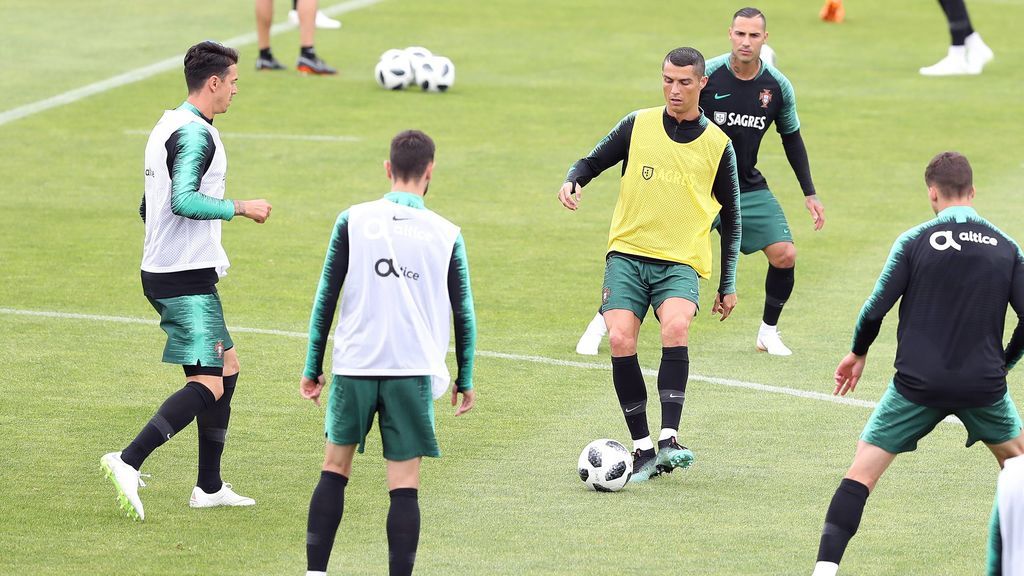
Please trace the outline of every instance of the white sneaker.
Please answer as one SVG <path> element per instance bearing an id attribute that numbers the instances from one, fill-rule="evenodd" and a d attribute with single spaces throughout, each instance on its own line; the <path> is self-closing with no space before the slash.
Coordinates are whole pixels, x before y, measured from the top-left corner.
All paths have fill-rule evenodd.
<path id="1" fill-rule="evenodd" d="M 781 341 L 780 334 L 775 326 L 769 326 L 763 323 L 758 333 L 756 346 L 759 351 L 764 351 L 771 355 L 782 356 L 789 356 L 793 352 Z"/>
<path id="2" fill-rule="evenodd" d="M 129 517 L 138 520 L 144 520 L 144 509 L 138 494 L 139 486 L 145 486 L 141 479 L 141 474 L 131 466 L 121 460 L 121 452 L 112 452 L 101 457 L 101 468 L 105 473 L 105 477 L 111 480 L 117 491 L 117 499 L 120 507 Z"/>
<path id="3" fill-rule="evenodd" d="M 601 342 L 607 332 L 607 328 L 602 314 L 597 314 L 588 325 L 587 329 L 581 337 L 576 347 L 577 354 L 596 356 Z"/>
<path id="4" fill-rule="evenodd" d="M 242 496 L 236 493 L 232 489 L 232 485 L 228 483 L 223 483 L 220 490 L 212 494 L 207 494 L 197 486 L 193 488 L 189 503 L 190 507 L 195 508 L 204 508 L 224 506 L 250 506 L 255 505 L 255 500 L 251 498 Z"/>
<path id="5" fill-rule="evenodd" d="M 984 66 L 994 58 L 994 53 L 984 42 L 978 33 L 974 32 L 965 39 L 966 56 L 968 73 L 973 74 L 980 74 Z"/>
<path id="6" fill-rule="evenodd" d="M 317 9 L 315 20 L 315 27 L 321 29 L 337 29 L 341 28 L 342 24 L 339 20 L 334 19 L 328 16 L 321 11 Z M 290 10 L 288 16 L 290 22 L 295 25 L 299 25 L 299 18 L 296 10 Z"/>
<path id="7" fill-rule="evenodd" d="M 927 76 L 940 76 L 959 75 L 976 74 L 980 73 L 980 67 L 976 71 L 972 72 L 968 65 L 967 52 L 965 46 L 950 46 L 947 55 L 941 60 L 932 66 L 924 67 L 919 69 L 920 74 Z"/>

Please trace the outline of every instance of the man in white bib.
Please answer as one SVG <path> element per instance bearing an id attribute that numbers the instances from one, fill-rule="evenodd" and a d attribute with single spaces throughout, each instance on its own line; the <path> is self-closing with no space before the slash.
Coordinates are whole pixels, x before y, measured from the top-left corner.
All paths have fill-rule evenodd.
<path id="1" fill-rule="evenodd" d="M 392 190 L 380 200 L 354 205 L 339 215 L 330 241 L 311 316 L 309 343 L 300 394 L 318 404 L 326 382 L 322 369 L 328 335 L 340 295 L 340 317 L 335 332 L 332 366 L 333 380 L 325 423 L 326 443 L 324 465 L 310 504 L 307 532 L 307 575 L 324 575 L 344 508 L 344 495 L 356 449 L 361 453 L 376 414 L 379 422 L 391 501 L 387 519 L 390 576 L 412 574 L 420 531 L 418 496 L 420 462 L 423 456 L 439 457 L 432 401 L 447 392 L 450 377 L 445 361 L 449 343 L 449 316 L 454 318 L 458 374 L 451 392 L 451 405 L 459 404 L 456 417 L 472 409 L 475 399 L 472 380 L 476 327 L 465 246 L 459 228 L 423 205 L 434 167 L 434 143 L 426 134 L 411 129 L 395 136 L 385 168 Z"/>

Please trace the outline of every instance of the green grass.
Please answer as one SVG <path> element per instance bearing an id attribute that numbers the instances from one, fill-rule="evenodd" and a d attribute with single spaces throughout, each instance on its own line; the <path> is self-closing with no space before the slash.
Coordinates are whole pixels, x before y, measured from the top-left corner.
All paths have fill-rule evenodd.
<path id="1" fill-rule="evenodd" d="M 252 73 L 255 46 L 242 47 L 240 91 L 229 113 L 216 119 L 229 154 L 229 197 L 270 199 L 275 209 L 269 223 L 228 222 L 223 238 L 234 267 L 220 285 L 229 325 L 304 332 L 330 229 L 339 210 L 387 191 L 382 165 L 391 135 L 407 127 L 422 128 L 438 141 L 437 167 L 427 205 L 462 226 L 469 250 L 482 350 L 578 361 L 572 347 L 598 304 L 606 232 L 618 185 L 614 169 L 590 185 L 578 214 L 561 209 L 554 196 L 569 164 L 584 154 L 628 111 L 661 103 L 658 63 L 669 48 L 692 44 L 711 56 L 727 51 L 726 27 L 735 7 L 654 2 L 388 1 L 343 16 L 343 30 L 318 32 L 317 50 L 343 73 L 330 79 Z M 174 71 L 0 126 L 0 307 L 146 318 L 151 326 L 0 314 L 0 573 L 295 574 L 304 571 L 305 514 L 322 457 L 322 413 L 296 394 L 306 345 L 302 338 L 235 333 L 242 367 L 223 475 L 259 503 L 252 509 L 196 511 L 186 507 L 195 474 L 196 432 L 190 427 L 147 460 L 146 522 L 135 524 L 118 515 L 112 488 L 99 471 L 99 456 L 125 445 L 182 378 L 178 369 L 158 362 L 164 338 L 139 287 L 143 137 L 125 130 L 145 130 L 185 96 L 180 72 Z M 445 458 L 425 462 L 421 500 L 424 523 L 416 574 L 789 574 L 809 572 L 827 504 L 850 459 L 869 409 L 692 380 L 681 439 L 698 455 L 693 468 L 609 495 L 585 492 L 574 471 L 578 451 L 594 437 L 627 438 L 607 370 L 480 356 L 477 362 L 478 407 L 463 418 L 438 405 L 438 432 Z M 971 2 L 972 18 L 998 56 L 980 78 L 924 79 L 915 70 L 943 55 L 948 36 L 936 3 L 852 2 L 845 25 L 822 25 L 808 2 L 764 1 L 779 65 L 793 82 L 816 184 L 828 211 L 826 229 L 815 234 L 775 133 L 766 136 L 760 163 L 789 217 L 800 252 L 796 289 L 781 322 L 793 358 L 769 358 L 752 350 L 763 296 L 764 257 L 742 258 L 738 278 L 740 308 L 723 324 L 702 313 L 692 327 L 691 373 L 829 393 L 832 369 L 848 348 L 853 322 L 897 234 L 931 216 L 922 182 L 923 165 L 941 149 L 960 149 L 974 163 L 978 210 L 1010 235 L 1024 239 L 1018 128 L 1021 46 L 1003 23 L 1024 20 L 1024 5 L 1008 2 Z M 253 20 L 249 3 L 54 2 L 0 4 L 0 18 L 10 30 L 1 46 L 7 110 L 182 53 L 194 41 L 247 34 Z M 943 424 L 912 454 L 900 457 L 879 485 L 844 561 L 844 574 L 978 574 L 982 569 L 996 468 L 985 448 L 963 449 L 964 430 Z M 367 453 L 357 458 L 332 562 L 335 574 L 385 574 L 387 495 L 378 438 L 372 433 Z M 371 80 L 379 53 L 415 43 L 454 59 L 458 80 L 450 94 L 384 93 Z M 894 310 L 875 346 L 856 398 L 876 401 L 890 377 L 896 319 Z M 348 135 L 359 142 L 308 142 L 236 138 L 245 133 Z M 659 344 L 655 325 L 641 330 L 640 363 L 656 369 Z M 289 66 L 299 43 L 295 31 L 274 38 L 275 53 Z M 702 309 L 709 310 L 715 280 L 703 284 Z M 1019 374 L 1010 375 L 1012 395 L 1022 402 Z"/>

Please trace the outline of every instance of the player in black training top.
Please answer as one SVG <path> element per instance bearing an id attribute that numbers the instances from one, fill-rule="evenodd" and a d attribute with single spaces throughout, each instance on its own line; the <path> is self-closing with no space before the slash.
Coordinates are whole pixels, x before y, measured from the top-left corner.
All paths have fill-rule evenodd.
<path id="1" fill-rule="evenodd" d="M 840 362 L 835 373 L 835 394 L 843 395 L 854 390 L 862 374 L 868 350 L 878 333 L 884 316 L 900 300 L 894 377 L 862 432 L 853 462 L 837 489 L 826 514 L 814 576 L 834 576 L 849 539 L 856 533 L 868 495 L 898 453 L 916 450 L 917 442 L 948 416 L 955 413 L 967 430 L 967 447 L 980 440 L 986 444 L 1002 467 L 1004 460 L 1024 453 L 1020 416 L 1007 390 L 1006 374 L 1024 354 L 1024 255 L 1016 243 L 978 215 L 971 205 L 975 194 L 971 168 L 965 156 L 947 151 L 934 157 L 924 172 L 929 198 L 937 217 L 902 234 L 895 243 L 873 291 L 862 308 L 855 329 L 851 352 Z M 1008 304 L 1017 313 L 1018 323 L 1005 350 L 1001 344 Z"/>
<path id="2" fill-rule="evenodd" d="M 706 116 L 730 137 L 736 152 L 741 193 L 740 198 L 742 223 L 741 251 L 744 255 L 763 250 L 769 262 L 765 283 L 765 302 L 761 326 L 756 341 L 757 349 L 776 355 L 788 356 L 792 353 L 779 338 L 777 324 L 784 305 L 793 291 L 796 251 L 787 221 L 782 209 L 756 165 L 761 140 L 774 122 L 781 137 L 784 149 L 805 197 L 805 204 L 813 219 L 815 231 L 825 224 L 824 209 L 816 194 L 809 167 L 808 157 L 801 134 L 793 88 L 788 79 L 772 65 L 761 59 L 761 50 L 767 39 L 765 15 L 757 8 L 744 8 L 735 13 L 729 33 L 732 45 L 731 52 L 709 60 L 707 66 L 708 84 L 702 92 L 700 104 Z"/>

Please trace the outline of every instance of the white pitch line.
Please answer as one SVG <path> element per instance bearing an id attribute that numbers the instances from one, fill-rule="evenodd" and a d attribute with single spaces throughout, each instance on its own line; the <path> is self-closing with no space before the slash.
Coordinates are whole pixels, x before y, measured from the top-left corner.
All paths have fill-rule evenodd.
<path id="1" fill-rule="evenodd" d="M 146 66 L 139 68 L 51 97 L 5 111 L 0 113 L 0 126 L 50 109 L 73 103 L 94 95 L 149 78 L 155 75 L 182 67 L 183 53 Z M 379 3 L 384 0 L 351 0 L 321 9 L 324 13 L 332 16 L 346 13 Z M 255 43 L 257 39 L 256 33 L 252 32 L 223 41 L 225 45 L 237 48 Z M 294 29 L 298 26 L 287 21 L 271 26 L 271 37 Z"/>
<path id="2" fill-rule="evenodd" d="M 689 380 L 731 387 L 749 389 L 758 391 L 868 408 L 874 408 L 877 404 L 874 402 L 791 388 L 738 380 L 691 374 Z M 102 322 L 154 325 L 158 323 L 153 320 L 140 318 L 50 311 L 17 309 L 0 307 L 0 314 L 27 316 L 61 319 L 86 320 Z M 539 356 L 476 350 L 477 356 L 528 362 L 546 365 L 610 371 L 610 365 L 603 363 L 572 361 Z M 308 339 L 308 333 L 304 332 L 232 326 L 227 327 L 231 332 L 258 334 L 293 338 Z M 641 369 L 645 376 L 656 376 L 658 371 L 651 369 Z M 943 421 L 953 423 L 961 423 L 955 416 L 949 416 Z"/>
<path id="3" fill-rule="evenodd" d="M 288 140 L 303 141 L 326 142 L 361 142 L 362 138 L 344 135 L 307 135 L 260 133 L 245 133 L 219 132 L 220 137 L 230 139 L 234 138 L 262 140 Z M 143 135 L 149 136 L 150 131 L 132 129 L 134 130 L 124 130 L 123 134 L 132 136 Z"/>

